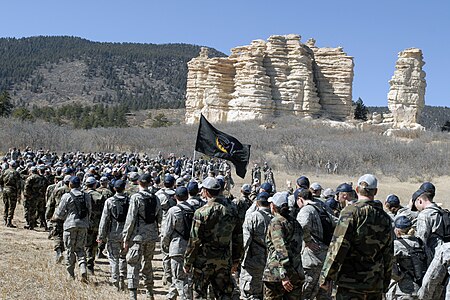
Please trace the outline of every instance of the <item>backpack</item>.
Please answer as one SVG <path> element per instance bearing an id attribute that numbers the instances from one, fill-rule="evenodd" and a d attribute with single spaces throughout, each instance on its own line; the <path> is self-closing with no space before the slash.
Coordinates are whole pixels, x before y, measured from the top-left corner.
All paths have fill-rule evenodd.
<path id="1" fill-rule="evenodd" d="M 419 247 L 413 247 L 401 238 L 396 239 L 403 245 L 405 246 L 408 252 L 408 257 L 403 257 L 400 259 L 407 259 L 413 272 L 411 272 L 408 270 L 403 270 L 401 267 L 400 270 L 406 273 L 413 278 L 413 281 L 419 285 L 422 285 L 422 280 L 427 270 L 427 258 L 425 253 L 423 249 L 423 244 L 421 240 L 417 239 L 419 243 Z"/>
<path id="2" fill-rule="evenodd" d="M 145 209 L 145 215 L 144 217 L 140 216 L 144 221 L 147 224 L 151 224 L 155 223 L 156 219 L 156 211 L 157 201 L 158 201 L 156 197 L 153 193 L 150 193 L 150 196 L 141 192 L 137 192 L 143 197 Z"/>
<path id="3" fill-rule="evenodd" d="M 113 196 L 115 204 L 112 208 L 111 213 L 112 217 L 119 223 L 121 223 L 125 222 L 127 216 L 129 205 L 129 198 L 127 195 L 123 200 L 118 198 L 115 196 Z"/>
<path id="4" fill-rule="evenodd" d="M 442 223 L 444 227 L 444 231 L 443 236 L 434 233 L 432 234 L 438 235 L 441 240 L 445 243 L 450 242 L 450 212 L 448 209 L 444 209 L 439 207 L 435 207 L 431 206 L 430 208 L 431 208 L 437 211 L 442 218 Z"/>
<path id="5" fill-rule="evenodd" d="M 330 245 L 333 235 L 335 226 L 334 225 L 329 214 L 326 212 L 324 208 L 320 207 L 321 208 L 313 204 L 309 204 L 311 205 L 315 208 L 319 215 L 323 231 L 323 239 L 318 239 L 326 245 Z M 317 235 L 316 238 L 318 238 Z"/>
<path id="6" fill-rule="evenodd" d="M 178 203 L 177 207 L 182 211 L 183 215 L 183 228 L 182 232 L 175 230 L 184 240 L 189 240 L 191 228 L 192 227 L 194 212 L 195 212 L 194 208 L 190 205 L 186 203 L 188 205 L 184 206 Z"/>
<path id="7" fill-rule="evenodd" d="M 79 219 L 83 219 L 88 216 L 88 209 L 86 204 L 85 193 L 80 194 L 82 195 L 76 196 L 71 192 L 69 192 L 69 193 L 74 204 L 76 209 L 76 214 L 78 218 Z"/>

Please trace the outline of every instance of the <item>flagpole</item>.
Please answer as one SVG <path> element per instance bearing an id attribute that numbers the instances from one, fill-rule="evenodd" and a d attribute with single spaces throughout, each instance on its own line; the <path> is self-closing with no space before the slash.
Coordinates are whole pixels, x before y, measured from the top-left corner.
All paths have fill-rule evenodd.
<path id="1" fill-rule="evenodd" d="M 191 180 L 195 179 L 194 178 L 195 166 L 195 154 L 196 152 L 194 148 L 194 150 L 192 162 L 192 171 Z"/>

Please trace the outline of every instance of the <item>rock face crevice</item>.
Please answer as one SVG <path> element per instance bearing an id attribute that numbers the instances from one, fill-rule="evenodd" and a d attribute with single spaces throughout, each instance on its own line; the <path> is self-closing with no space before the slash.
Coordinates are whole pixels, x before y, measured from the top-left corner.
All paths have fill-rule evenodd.
<path id="1" fill-rule="evenodd" d="M 305 44 L 300 41 L 300 35 L 291 35 L 282 36 L 271 36 L 267 41 L 261 40 L 255 40 L 250 45 L 233 48 L 228 58 L 208 58 L 207 50 L 203 48 L 199 56 L 191 60 L 188 64 L 188 76 L 186 98 L 186 123 L 190 124 L 198 122 L 201 113 L 212 122 L 233 121 L 255 119 L 285 115 L 314 116 L 324 116 L 342 121 L 351 115 L 353 70 L 353 58 L 344 53 L 342 48 L 318 48 L 312 39 Z"/>

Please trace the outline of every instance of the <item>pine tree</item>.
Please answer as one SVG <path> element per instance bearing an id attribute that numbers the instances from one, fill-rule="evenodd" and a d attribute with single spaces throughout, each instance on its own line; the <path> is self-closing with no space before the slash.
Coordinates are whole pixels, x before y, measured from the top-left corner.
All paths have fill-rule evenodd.
<path id="1" fill-rule="evenodd" d="M 11 102 L 11 98 L 8 92 L 6 91 L 5 91 L 0 94 L 0 117 L 6 117 L 10 116 L 14 106 L 13 105 Z"/>
<path id="2" fill-rule="evenodd" d="M 367 116 L 369 112 L 368 108 L 364 105 L 363 100 L 359 97 L 357 101 L 355 102 L 354 103 L 355 107 L 354 114 L 354 118 L 358 120 L 360 120 L 367 121 L 368 117 Z"/>

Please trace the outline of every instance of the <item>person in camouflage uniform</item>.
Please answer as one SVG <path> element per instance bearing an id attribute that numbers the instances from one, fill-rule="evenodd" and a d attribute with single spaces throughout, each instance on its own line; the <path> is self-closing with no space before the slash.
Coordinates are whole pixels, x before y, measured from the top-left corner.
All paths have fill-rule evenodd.
<path id="1" fill-rule="evenodd" d="M 41 183 L 38 196 L 36 199 L 36 218 L 39 219 L 40 225 L 41 228 L 45 228 L 46 232 L 48 229 L 47 224 L 45 216 L 46 212 L 46 192 L 47 188 L 50 183 L 47 176 L 45 176 L 46 165 L 41 165 L 36 169 L 38 169 L 38 173 L 41 179 Z"/>
<path id="2" fill-rule="evenodd" d="M 91 213 L 91 196 L 85 193 L 80 190 L 81 180 L 77 176 L 72 176 L 70 180 L 70 193 L 65 193 L 62 198 L 52 218 L 52 221 L 60 220 L 64 221 L 63 227 L 64 231 L 63 236 L 66 253 L 66 267 L 70 277 L 74 279 L 75 277 L 75 263 L 77 259 L 78 261 L 82 283 L 87 283 L 88 282 L 85 253 L 84 249 L 86 241 L 87 230 L 89 226 L 89 217 Z M 76 197 L 80 199 L 75 199 Z"/>
<path id="3" fill-rule="evenodd" d="M 63 184 L 58 188 L 59 182 L 55 187 L 55 189 L 50 196 L 47 202 L 46 215 L 46 219 L 53 219 L 52 223 L 53 225 L 53 230 L 50 235 L 53 239 L 53 242 L 55 254 L 55 259 L 56 263 L 60 263 L 63 258 L 63 254 L 62 254 L 65 249 L 64 247 L 63 234 L 64 231 L 63 226 L 64 221 L 56 218 L 52 218 L 55 212 L 55 208 L 59 206 L 61 199 L 63 195 L 70 192 L 70 188 L 69 185 L 71 176 L 67 174 L 61 182 Z"/>
<path id="4" fill-rule="evenodd" d="M 243 223 L 246 215 L 247 210 L 248 210 L 253 203 L 254 202 L 249 199 L 249 196 L 251 192 L 251 186 L 248 184 L 244 184 L 241 189 L 241 196 L 242 197 L 233 199 L 233 202 L 236 206 L 241 224 Z"/>
<path id="5" fill-rule="evenodd" d="M 159 190 L 154 194 L 159 198 L 161 206 L 162 211 L 162 215 L 161 232 L 165 232 L 164 226 L 167 215 L 170 208 L 176 205 L 176 201 L 174 197 L 175 192 L 174 188 L 176 181 L 172 175 L 168 174 L 164 177 L 164 187 Z M 163 258 L 163 284 L 165 285 L 171 283 L 171 269 L 170 258 L 169 254 L 162 250 Z"/>
<path id="6" fill-rule="evenodd" d="M 16 228 L 16 227 L 12 222 L 18 198 L 20 197 L 21 179 L 20 174 L 16 170 L 16 161 L 9 161 L 9 168 L 3 171 L 0 175 L 0 186 L 2 189 L 2 197 L 4 205 L 4 223 L 7 227 Z"/>
<path id="7" fill-rule="evenodd" d="M 114 187 L 116 194 L 106 200 L 101 217 L 98 234 L 97 242 L 100 244 L 107 244 L 108 255 L 111 271 L 111 283 L 115 285 L 120 290 L 124 290 L 125 288 L 124 280 L 127 274 L 127 266 L 124 254 L 122 250 L 122 234 L 129 206 L 129 196 L 124 192 L 125 186 L 125 182 L 122 180 L 116 180 Z"/>
<path id="8" fill-rule="evenodd" d="M 97 191 L 96 192 L 97 180 L 92 176 L 86 178 L 85 185 L 86 185 L 85 192 L 91 196 L 92 200 L 91 204 L 92 208 L 90 218 L 90 225 L 88 229 L 85 248 L 86 254 L 87 268 L 91 275 L 94 274 L 94 269 L 95 259 L 98 248 L 97 238 L 99 225 L 105 201 L 105 199 L 102 194 Z"/>
<path id="9" fill-rule="evenodd" d="M 242 227 L 238 226 L 238 215 L 235 206 L 228 200 L 222 196 L 219 196 L 221 187 L 216 178 L 208 177 L 202 182 L 202 196 L 209 202 L 195 211 L 191 232 L 184 258 L 184 270 L 187 273 L 192 271 L 194 286 L 194 299 L 207 299 L 208 285 L 211 284 L 213 297 L 221 299 L 231 299 L 234 287 L 232 279 L 232 270 L 237 269 L 242 251 Z"/>
<path id="10" fill-rule="evenodd" d="M 330 288 L 333 280 L 337 285 L 336 299 L 354 299 L 381 300 L 384 294 L 388 289 L 391 277 L 393 257 L 393 237 L 391 219 L 383 209 L 374 204 L 374 197 L 377 192 L 377 179 L 372 174 L 366 174 L 359 178 L 357 190 L 359 200 L 352 205 L 346 206 L 341 212 L 339 220 L 334 232 L 322 270 L 320 277 L 321 288 Z"/>
<path id="11" fill-rule="evenodd" d="M 113 196 L 114 194 L 109 187 L 109 182 L 107 177 L 103 176 L 102 176 L 99 181 L 100 183 L 100 187 L 96 190 L 101 193 L 105 199 L 107 199 Z"/>
<path id="12" fill-rule="evenodd" d="M 136 172 L 131 172 L 128 174 L 129 182 L 128 184 L 127 184 L 125 192 L 131 197 L 133 194 L 138 192 L 139 190 L 139 182 L 138 184 L 139 174 Z"/>
<path id="13" fill-rule="evenodd" d="M 39 200 L 41 196 L 44 197 L 44 195 L 41 195 L 43 188 L 45 184 L 42 177 L 38 174 L 38 171 L 36 167 L 30 167 L 30 174 L 27 178 L 25 182 L 24 189 L 24 209 L 25 219 L 27 223 L 24 228 L 32 230 L 36 227 L 37 206 L 40 200 Z"/>
<path id="14" fill-rule="evenodd" d="M 268 194 L 264 192 L 258 195 L 256 202 L 258 209 L 249 215 L 246 216 L 243 225 L 243 241 L 244 253 L 241 265 L 239 281 L 241 294 L 242 299 L 255 299 L 263 300 L 263 288 L 262 275 L 263 273 L 267 255 L 265 239 L 268 226 L 273 216 L 270 209 L 270 205 L 268 201 Z"/>
<path id="15" fill-rule="evenodd" d="M 272 300 L 273 299 L 302 299 L 302 286 L 305 277 L 300 254 L 302 247 L 303 231 L 299 223 L 290 215 L 288 203 L 288 192 L 280 192 L 275 194 L 269 199 L 271 210 L 274 216 L 269 225 L 267 231 L 266 241 L 267 247 L 267 258 L 262 278 L 265 287 L 264 294 L 264 299 Z"/>
<path id="16" fill-rule="evenodd" d="M 294 192 L 294 197 L 300 210 L 297 215 L 297 219 L 303 230 L 304 247 L 301 254 L 303 267 L 305 274 L 305 282 L 303 288 L 303 295 L 304 299 L 322 299 L 327 300 L 331 299 L 331 294 L 324 290 L 319 288 L 319 278 L 323 263 L 327 254 L 329 238 L 328 241 L 324 238 L 331 235 L 334 229 L 335 224 L 334 219 L 325 207 L 324 203 L 320 200 L 312 197 L 311 190 L 300 188 Z M 321 215 L 326 216 L 331 226 L 328 228 L 324 227 L 321 219 Z"/>
<path id="17" fill-rule="evenodd" d="M 199 191 L 199 187 L 197 182 L 193 181 L 192 181 L 187 184 L 188 194 L 189 192 L 189 197 L 187 201 L 187 203 L 194 207 L 195 210 L 201 207 L 206 204 L 206 201 L 205 201 L 198 195 Z"/>
<path id="18" fill-rule="evenodd" d="M 420 300 L 443 299 L 450 299 L 450 286 L 449 282 L 450 274 L 450 242 L 447 242 L 436 248 L 435 256 L 434 257 L 426 272 L 422 282 L 422 285 L 418 292 L 418 297 Z"/>
<path id="19" fill-rule="evenodd" d="M 170 208 L 166 219 L 166 223 L 163 227 L 166 231 L 161 232 L 162 240 L 162 246 L 169 255 L 171 259 L 172 283 L 166 296 L 167 299 L 176 299 L 178 295 L 183 300 L 188 299 L 192 299 L 192 291 L 189 282 L 189 275 L 183 272 L 183 256 L 187 247 L 188 239 L 186 239 L 190 232 L 191 226 L 185 227 L 189 224 L 189 220 L 185 220 L 190 216 L 191 221 L 195 210 L 194 207 L 187 203 L 188 195 L 187 187 L 181 186 L 175 190 L 175 197 L 177 201 L 177 205 Z"/>
<path id="20" fill-rule="evenodd" d="M 391 284 L 389 290 L 386 294 L 386 300 L 413 300 L 418 299 L 417 294 L 427 267 L 426 257 L 421 240 L 414 236 L 414 229 L 412 229 L 412 221 L 405 216 L 401 216 L 395 220 L 395 228 L 394 230 L 397 238 L 394 241 L 394 258 Z"/>
<path id="21" fill-rule="evenodd" d="M 154 283 L 153 278 L 153 273 L 152 262 L 155 251 L 156 243 L 159 239 L 158 225 L 161 224 L 162 216 L 162 211 L 160 203 L 157 198 L 148 189 L 152 182 L 152 178 L 148 173 L 144 173 L 139 179 L 140 191 L 131 196 L 130 203 L 122 235 L 124 244 L 124 252 L 137 253 L 136 258 L 131 261 L 127 258 L 127 270 L 128 288 L 130 292 L 130 299 L 137 299 L 137 290 L 139 283 L 139 274 L 141 270 L 144 280 L 144 284 L 147 291 L 147 297 L 154 300 L 153 287 Z M 154 211 L 152 211 L 153 216 L 149 223 L 146 222 L 146 206 L 154 204 Z"/>

